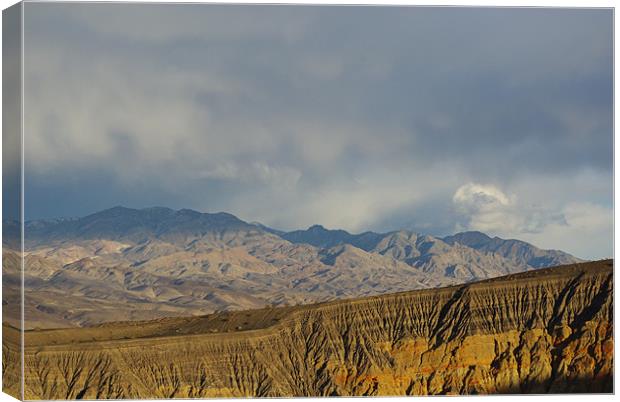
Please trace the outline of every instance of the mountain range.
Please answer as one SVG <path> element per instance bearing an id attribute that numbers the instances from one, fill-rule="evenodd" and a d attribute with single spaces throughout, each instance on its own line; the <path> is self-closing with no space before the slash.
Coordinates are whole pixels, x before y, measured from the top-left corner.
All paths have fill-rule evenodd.
<path id="1" fill-rule="evenodd" d="M 108 321 L 140 320 L 170 316 L 205 314 L 221 310 L 239 310 L 263 307 L 267 305 L 292 305 L 459 284 L 558 265 L 575 263 L 581 260 L 562 251 L 541 249 L 520 240 L 507 240 L 477 232 L 464 232 L 442 238 L 403 230 L 384 233 L 368 232 L 356 234 L 315 225 L 305 230 L 286 232 L 243 221 L 228 213 L 203 213 L 187 209 L 175 210 L 160 207 L 141 209 L 116 207 L 80 218 L 30 221 L 25 223 L 25 311 L 27 328 L 90 325 Z M 20 283 L 19 260 L 11 234 L 17 233 L 17 222 L 4 221 L 3 279 L 9 283 Z M 15 322 L 19 316 L 19 294 L 9 291 L 2 296 L 6 322 Z"/>

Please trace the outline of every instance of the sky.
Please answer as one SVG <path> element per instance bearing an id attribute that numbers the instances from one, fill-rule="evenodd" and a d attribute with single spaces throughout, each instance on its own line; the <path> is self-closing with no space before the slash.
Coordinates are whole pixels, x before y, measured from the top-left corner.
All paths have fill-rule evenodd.
<path id="1" fill-rule="evenodd" d="M 583 258 L 611 257 L 613 216 L 612 11 L 603 9 L 554 9 L 292 6 L 25 3 L 25 216 L 29 219 L 84 215 L 114 206 L 190 208 L 206 212 L 224 211 L 286 231 L 316 224 L 357 232 L 405 229 L 440 236 L 470 229 L 531 242 L 540 247 L 561 249 Z"/>

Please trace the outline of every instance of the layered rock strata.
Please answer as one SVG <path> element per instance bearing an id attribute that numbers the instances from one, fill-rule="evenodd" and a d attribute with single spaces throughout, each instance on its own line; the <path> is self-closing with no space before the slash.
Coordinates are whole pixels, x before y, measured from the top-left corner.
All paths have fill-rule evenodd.
<path id="1" fill-rule="evenodd" d="M 30 331 L 25 332 L 25 399 L 169 398 L 271 396 L 389 395 L 528 393 L 612 392 L 613 362 L 613 262 L 608 260 L 539 270 L 455 287 L 407 292 L 306 306 L 223 313 L 201 317 L 162 320 L 145 323 L 117 323 L 90 328 Z M 7 391 L 18 392 L 16 353 L 8 335 L 3 345 L 3 374 Z"/>

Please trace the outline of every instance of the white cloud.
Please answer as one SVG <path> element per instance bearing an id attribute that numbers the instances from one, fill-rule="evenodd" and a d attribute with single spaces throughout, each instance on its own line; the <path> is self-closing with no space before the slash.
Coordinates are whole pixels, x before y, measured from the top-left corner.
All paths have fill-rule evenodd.
<path id="1" fill-rule="evenodd" d="M 456 190 L 452 200 L 456 211 L 460 218 L 457 229 L 476 230 L 498 234 L 504 236 L 513 236 L 528 233 L 539 233 L 544 231 L 547 225 L 551 224 L 566 225 L 563 214 L 550 208 L 546 208 L 518 201 L 516 194 L 507 194 L 496 186 L 471 183 L 467 183 Z"/>
<path id="2" fill-rule="evenodd" d="M 607 256 L 612 247 L 613 209 L 603 205 L 590 202 L 570 202 L 559 205 L 552 201 L 548 202 L 546 209 L 529 202 L 519 201 L 515 194 L 507 194 L 496 186 L 468 183 L 456 189 L 453 198 L 453 203 L 459 219 L 456 230 L 477 230 L 507 238 L 516 238 L 531 242 L 539 247 L 569 251 L 582 258 L 599 258 Z"/>
<path id="3" fill-rule="evenodd" d="M 515 195 L 507 195 L 500 189 L 492 185 L 486 185 L 474 183 L 468 183 L 458 188 L 454 194 L 452 199 L 456 212 L 466 220 L 457 224 L 457 229 L 476 230 L 487 232 L 506 233 L 518 230 L 523 223 L 522 217 L 517 214 L 515 208 L 517 200 Z"/>
<path id="4" fill-rule="evenodd" d="M 506 207 L 514 204 L 516 200 L 515 195 L 509 196 L 507 195 L 498 188 L 491 185 L 485 185 L 473 183 L 468 183 L 458 188 L 453 197 L 453 201 L 458 207 L 467 209 L 468 210 L 490 210 L 503 207 Z"/>

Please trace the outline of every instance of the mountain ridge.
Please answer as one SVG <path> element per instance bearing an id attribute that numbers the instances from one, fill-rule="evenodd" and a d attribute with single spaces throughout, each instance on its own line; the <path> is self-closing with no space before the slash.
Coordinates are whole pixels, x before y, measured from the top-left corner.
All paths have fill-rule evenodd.
<path id="1" fill-rule="evenodd" d="M 167 219 L 184 217 L 189 218 L 212 230 L 228 225 L 246 229 L 253 227 L 278 236 L 293 243 L 304 243 L 323 248 L 327 248 L 341 244 L 349 244 L 367 251 L 375 247 L 379 241 L 387 236 L 401 232 L 420 234 L 404 229 L 382 232 L 367 231 L 354 234 L 342 229 L 328 229 L 319 224 L 315 224 L 305 229 L 286 231 L 275 229 L 258 222 L 247 223 L 234 215 L 226 212 L 207 213 L 185 208 L 177 210 L 166 207 L 157 206 L 138 209 L 125 207 L 120 205 L 81 217 L 42 219 L 25 221 L 25 229 L 35 236 L 45 234 L 38 232 L 43 228 L 60 225 L 65 230 L 90 224 L 98 220 L 101 226 L 101 219 L 122 218 L 125 222 L 129 218 L 139 218 L 131 223 L 149 223 L 145 218 L 163 218 Z M 520 245 L 531 246 L 531 244 L 517 239 L 504 239 L 497 236 L 493 237 L 478 231 L 465 231 L 442 237 L 432 236 L 449 244 L 459 243 L 478 250 L 493 251 L 500 250 L 504 242 L 516 243 Z M 158 230 L 170 230 L 179 228 L 162 226 Z M 115 221 L 117 229 L 128 226 Z M 568 254 L 560 250 L 544 250 L 537 250 Z M 152 230 L 158 234 L 151 225 L 147 228 Z M 89 235 L 83 232 L 78 235 Z"/>
<path id="2" fill-rule="evenodd" d="M 541 250 L 525 242 L 494 240 L 487 236 L 470 247 L 452 238 L 440 238 L 404 230 L 382 233 L 368 232 L 352 234 L 342 230 L 330 230 L 318 225 L 300 231 L 280 232 L 259 224 L 251 224 L 225 212 L 210 214 L 186 209 L 176 210 L 161 207 L 138 209 L 115 207 L 82 218 L 26 223 L 25 276 L 27 292 L 26 307 L 29 327 L 78 326 L 125 319 L 155 318 L 185 314 L 203 314 L 219 310 L 235 310 L 257 308 L 267 305 L 293 305 L 466 283 L 580 260 L 565 253 Z M 20 280 L 20 269 L 16 251 L 7 246 L 3 253 L 3 277 L 7 282 Z M 9 292 L 2 298 L 8 321 L 19 319 L 19 296 Z"/>

